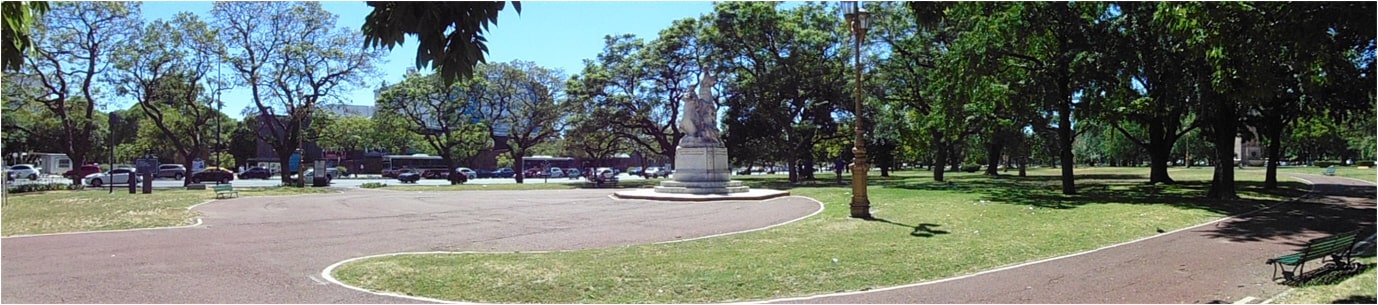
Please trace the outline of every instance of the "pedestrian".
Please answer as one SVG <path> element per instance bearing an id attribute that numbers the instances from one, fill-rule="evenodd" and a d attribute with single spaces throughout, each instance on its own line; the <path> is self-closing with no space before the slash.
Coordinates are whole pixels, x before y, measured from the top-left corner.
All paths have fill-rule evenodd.
<path id="1" fill-rule="evenodd" d="M 846 163 L 839 157 L 834 164 L 834 171 L 836 174 L 837 183 L 841 183 L 841 177 L 840 177 L 843 172 L 845 167 L 846 167 Z"/>

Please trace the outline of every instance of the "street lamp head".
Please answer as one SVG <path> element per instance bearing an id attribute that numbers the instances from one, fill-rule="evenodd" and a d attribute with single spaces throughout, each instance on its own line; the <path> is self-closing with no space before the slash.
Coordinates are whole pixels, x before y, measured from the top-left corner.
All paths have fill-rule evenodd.
<path id="1" fill-rule="evenodd" d="M 842 6 L 844 13 L 849 19 L 856 14 L 859 8 L 859 4 L 858 1 L 843 1 Z"/>
<path id="2" fill-rule="evenodd" d="M 866 29 L 870 27 L 870 13 L 857 1 L 843 1 L 842 6 L 845 16 L 848 21 L 852 25 L 853 29 Z"/>

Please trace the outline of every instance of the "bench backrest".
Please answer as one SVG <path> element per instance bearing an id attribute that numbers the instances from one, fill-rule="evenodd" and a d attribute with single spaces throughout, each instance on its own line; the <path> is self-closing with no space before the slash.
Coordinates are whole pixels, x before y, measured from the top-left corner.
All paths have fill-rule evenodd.
<path id="1" fill-rule="evenodd" d="M 223 184 L 221 185 L 215 185 L 213 188 L 214 191 L 228 191 L 233 190 L 233 189 L 232 185 L 227 184 Z"/>
<path id="2" fill-rule="evenodd" d="M 1356 230 L 1342 233 L 1327 237 L 1313 239 L 1309 241 L 1302 258 L 1303 261 L 1324 257 L 1333 253 L 1348 251 L 1355 243 L 1358 231 Z"/>

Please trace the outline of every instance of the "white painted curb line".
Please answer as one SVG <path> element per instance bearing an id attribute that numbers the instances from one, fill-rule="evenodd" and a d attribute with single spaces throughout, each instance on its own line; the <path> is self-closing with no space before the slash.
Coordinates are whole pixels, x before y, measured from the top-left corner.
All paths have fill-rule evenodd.
<path id="1" fill-rule="evenodd" d="M 406 299 L 438 303 L 467 304 L 489 304 L 484 303 L 458 302 L 422 297 L 402 295 L 394 293 L 374 291 L 346 284 L 341 282 L 332 276 L 332 271 L 342 265 L 354 261 L 373 258 L 403 255 L 436 254 L 531 254 L 554 253 L 589 250 L 591 249 L 575 249 L 571 250 L 541 251 L 513 251 L 495 252 L 471 251 L 438 251 L 416 252 L 405 252 L 382 254 L 347 259 L 330 265 L 321 272 L 320 277 L 331 283 L 353 290 L 369 294 L 394 297 Z M 648 245 L 656 245 L 682 242 L 740 234 L 770 229 L 792 223 L 812 217 L 824 211 L 825 205 L 821 202 L 813 198 L 798 196 L 787 196 L 764 200 L 768 202 L 776 199 L 793 197 L 806 199 L 817 203 L 818 209 L 812 213 L 792 220 L 759 228 L 711 235 L 699 237 L 669 241 L 656 242 Z"/>

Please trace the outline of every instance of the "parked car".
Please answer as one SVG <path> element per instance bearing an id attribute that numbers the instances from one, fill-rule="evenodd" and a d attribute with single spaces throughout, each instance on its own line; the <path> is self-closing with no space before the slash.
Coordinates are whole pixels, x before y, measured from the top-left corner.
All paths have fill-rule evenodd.
<path id="1" fill-rule="evenodd" d="M 127 184 L 131 182 L 131 180 L 135 183 L 141 182 L 142 178 L 138 176 L 134 168 L 117 168 L 103 173 L 96 173 L 87 175 L 83 179 L 83 184 L 95 187 L 99 187 L 107 183 L 112 184 Z M 132 175 L 134 178 L 130 179 Z"/>
<path id="2" fill-rule="evenodd" d="M 66 171 L 62 175 L 64 178 L 77 179 L 83 178 L 91 174 L 103 172 L 97 164 L 88 164 L 80 167 L 76 169 Z"/>
<path id="3" fill-rule="evenodd" d="M 10 178 L 26 178 L 32 180 L 37 180 L 40 174 L 41 174 L 40 170 L 31 164 L 16 164 L 18 165 L 11 166 L 7 174 Z"/>
<path id="4" fill-rule="evenodd" d="M 270 179 L 273 173 L 268 169 L 261 167 L 251 167 L 244 172 L 239 174 L 239 179 L 249 179 L 254 178 L 265 179 Z"/>
<path id="5" fill-rule="evenodd" d="M 602 167 L 594 170 L 595 174 L 600 176 L 604 179 L 608 179 L 616 176 L 617 174 L 615 170 L 611 168 L 606 167 Z"/>
<path id="6" fill-rule="evenodd" d="M 749 168 L 743 167 L 745 168 L 741 168 L 738 170 L 736 172 L 737 175 L 749 175 L 752 173 L 751 172 L 750 168 Z"/>
<path id="7" fill-rule="evenodd" d="M 493 178 L 513 178 L 515 175 L 515 171 L 510 168 L 501 168 L 493 173 Z"/>
<path id="8" fill-rule="evenodd" d="M 671 173 L 667 170 L 665 170 L 658 167 L 646 167 L 643 172 L 643 176 L 647 178 L 661 178 L 668 177 Z"/>
<path id="9" fill-rule="evenodd" d="M 629 167 L 627 170 L 628 175 L 642 175 L 643 171 L 643 167 Z"/>
<path id="10" fill-rule="evenodd" d="M 469 168 L 463 167 L 459 167 L 454 171 L 464 174 L 467 178 L 468 179 L 473 179 L 477 178 L 477 173 L 473 170 Z"/>
<path id="11" fill-rule="evenodd" d="M 539 168 L 528 168 L 523 175 L 526 178 L 540 178 L 547 177 L 549 173 L 543 171 Z"/>
<path id="12" fill-rule="evenodd" d="M 442 169 L 427 169 L 423 170 L 418 170 L 423 178 L 430 179 L 448 179 L 449 175 L 449 171 Z"/>
<path id="13" fill-rule="evenodd" d="M 490 170 L 480 169 L 476 169 L 478 170 L 475 170 L 477 177 L 478 178 L 494 178 L 494 171 Z"/>
<path id="14" fill-rule="evenodd" d="M 187 174 L 187 169 L 183 165 L 179 164 L 163 164 L 159 166 L 158 170 L 155 174 L 155 178 L 172 178 L 176 180 L 181 180 Z"/>
<path id="15" fill-rule="evenodd" d="M 415 183 L 422 178 L 419 172 L 409 169 L 402 169 L 397 172 L 396 177 L 401 183 Z"/>
<path id="16" fill-rule="evenodd" d="M 227 183 L 234 179 L 234 173 L 230 170 L 218 167 L 208 167 L 193 174 L 191 181 L 193 183 L 199 183 L 203 181 L 217 181 L 221 183 Z"/>
<path id="17" fill-rule="evenodd" d="M 327 168 L 325 177 L 328 181 L 333 179 L 334 177 L 338 177 L 339 173 L 338 169 L 334 168 Z M 304 173 L 309 177 L 314 177 L 314 168 L 308 168 Z M 295 174 L 291 176 L 291 179 L 298 179 Z"/>
<path id="18" fill-rule="evenodd" d="M 549 170 L 549 177 L 554 178 L 560 178 L 565 177 L 565 173 L 564 172 L 561 168 L 555 167 L 551 167 Z"/>
<path id="19" fill-rule="evenodd" d="M 564 170 L 565 176 L 571 178 L 578 178 L 583 176 L 583 175 L 582 171 L 576 168 L 568 168 Z"/>

